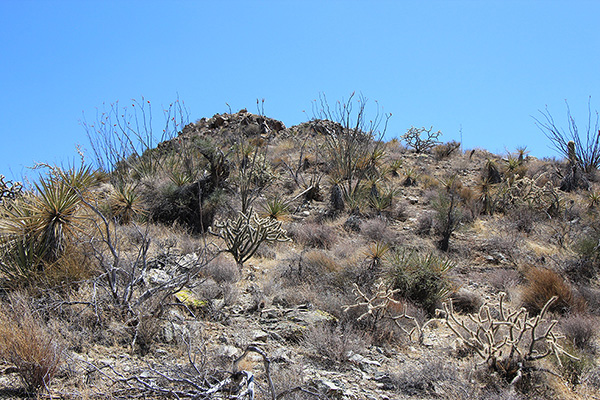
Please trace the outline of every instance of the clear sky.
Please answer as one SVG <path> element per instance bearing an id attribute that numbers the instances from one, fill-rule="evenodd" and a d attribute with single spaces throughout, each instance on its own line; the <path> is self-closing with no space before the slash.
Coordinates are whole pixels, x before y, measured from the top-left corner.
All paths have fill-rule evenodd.
<path id="1" fill-rule="evenodd" d="M 245 108 L 256 111 L 256 99 L 265 99 L 264 113 L 290 126 L 307 120 L 311 115 L 311 102 L 323 92 L 331 102 L 346 97 L 355 90 L 393 114 L 388 127 L 388 138 L 399 137 L 411 126 L 433 126 L 443 132 L 442 140 L 462 139 L 464 148 L 484 148 L 498 154 L 525 145 L 535 157 L 556 155 L 532 118 L 547 105 L 558 123 L 566 127 L 565 98 L 582 128 L 587 124 L 587 101 L 592 95 L 592 108 L 600 108 L 600 56 L 599 1 L 353 1 L 313 0 L 243 1 L 94 1 L 90 0 L 62 1 L 0 0 L 0 173 L 17 179 L 36 161 L 59 163 L 75 159 L 75 145 L 90 149 L 81 121 L 83 113 L 91 120 L 101 104 L 144 97 L 156 104 L 168 104 L 178 96 L 188 106 L 191 122 L 218 113 Z M 154 119 L 162 118 L 157 106 Z"/>

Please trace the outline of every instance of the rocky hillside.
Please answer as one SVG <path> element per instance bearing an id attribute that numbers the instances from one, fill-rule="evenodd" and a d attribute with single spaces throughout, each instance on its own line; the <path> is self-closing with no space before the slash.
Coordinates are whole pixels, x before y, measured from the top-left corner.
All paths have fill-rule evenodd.
<path id="1" fill-rule="evenodd" d="M 495 155 L 481 149 L 463 149 L 459 142 L 444 143 L 440 131 L 411 128 L 406 134 L 385 143 L 380 135 L 386 120 L 371 121 L 342 103 L 334 113 L 325 109 L 313 120 L 293 127 L 246 111 L 216 115 L 185 126 L 173 137 L 152 148 L 118 158 L 109 172 L 85 164 L 69 169 L 47 166 L 47 173 L 29 190 L 2 180 L 0 224 L 2 297 L 0 320 L 0 397 L 105 398 L 405 399 L 538 399 L 598 398 L 600 388 L 597 327 L 600 314 L 598 184 L 597 173 L 578 170 L 576 157 L 563 161 L 534 159 L 522 147 L 511 154 Z M 121 154 L 106 140 L 96 158 Z"/>

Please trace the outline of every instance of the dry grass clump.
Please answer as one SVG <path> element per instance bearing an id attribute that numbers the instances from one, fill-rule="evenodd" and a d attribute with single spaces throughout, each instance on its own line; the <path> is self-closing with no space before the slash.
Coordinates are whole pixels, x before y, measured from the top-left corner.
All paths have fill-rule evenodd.
<path id="1" fill-rule="evenodd" d="M 510 298 L 510 293 L 521 283 L 523 279 L 520 273 L 513 269 L 506 269 L 502 268 L 497 270 L 489 276 L 488 283 L 494 288 L 496 292 L 503 292 L 507 293 Z"/>
<path id="2" fill-rule="evenodd" d="M 219 284 L 224 283 L 233 283 L 238 281 L 240 277 L 240 271 L 236 264 L 232 260 L 228 259 L 225 255 L 221 254 L 209 262 L 203 274 L 212 278 L 215 282 Z"/>
<path id="3" fill-rule="evenodd" d="M 367 346 L 368 340 L 366 335 L 355 330 L 349 325 L 343 327 L 339 326 L 333 326 L 326 324 L 320 324 L 310 327 L 303 339 L 303 345 L 314 355 L 325 358 L 330 361 L 336 363 L 342 363 L 348 361 L 352 354 L 359 353 Z"/>
<path id="4" fill-rule="evenodd" d="M 28 393 L 34 393 L 47 387 L 58 371 L 62 362 L 62 348 L 59 342 L 48 330 L 30 308 L 24 294 L 15 292 L 10 297 L 10 304 L 4 304 L 0 313 L 0 360 L 14 366 Z"/>
<path id="5" fill-rule="evenodd" d="M 443 393 L 442 398 L 460 398 L 466 393 L 469 388 L 467 383 L 458 379 L 460 372 L 456 366 L 448 363 L 441 359 L 435 359 L 421 361 L 417 366 L 410 368 L 403 368 L 402 372 L 394 374 L 391 378 L 391 382 L 396 391 L 405 395 L 416 396 L 419 398 L 423 398 L 431 396 L 436 397 Z"/>
<path id="6" fill-rule="evenodd" d="M 323 251 L 317 250 L 312 250 L 307 252 L 304 256 L 304 262 L 306 270 L 309 274 L 314 275 L 311 277 L 316 279 L 320 276 L 325 275 L 329 273 L 337 272 L 340 268 L 340 266 L 336 260 Z"/>
<path id="7" fill-rule="evenodd" d="M 374 219 L 369 219 L 361 223 L 360 227 L 360 231 L 362 235 L 363 235 L 371 241 L 376 242 L 381 242 L 390 244 L 394 242 L 397 236 L 388 228 L 388 223 L 384 219 L 380 218 L 372 218 Z"/>
<path id="8" fill-rule="evenodd" d="M 328 225 L 309 222 L 298 225 L 296 224 L 290 226 L 288 229 L 288 233 L 293 239 L 295 241 L 305 246 L 326 249 L 330 249 L 336 241 L 336 237 L 337 235 L 334 228 Z"/>
<path id="9" fill-rule="evenodd" d="M 555 272 L 549 269 L 532 267 L 527 271 L 526 276 L 527 283 L 523 289 L 522 298 L 523 306 L 527 308 L 531 313 L 539 313 L 550 298 L 554 296 L 558 297 L 557 301 L 552 304 L 549 311 L 563 313 L 576 310 L 581 310 L 585 307 L 581 299 L 576 296 L 568 283 L 559 275 Z"/>
<path id="10" fill-rule="evenodd" d="M 460 149 L 461 143 L 453 140 L 452 141 L 437 145 L 432 148 L 432 152 L 437 161 L 442 160 L 449 158 L 456 150 Z"/>
<path id="11" fill-rule="evenodd" d="M 560 322 L 560 326 L 561 330 L 566 337 L 576 348 L 590 352 L 596 351 L 595 350 L 594 342 L 597 336 L 596 328 L 598 321 L 594 318 L 581 314 L 574 314 L 567 317 Z"/>
<path id="12" fill-rule="evenodd" d="M 64 253 L 60 256 L 58 260 L 51 264 L 47 265 L 44 271 L 44 281 L 50 287 L 68 285 L 88 279 L 96 275 L 99 270 L 96 260 L 91 258 L 92 250 L 85 245 L 81 244 L 77 247 L 69 245 Z"/>
<path id="13" fill-rule="evenodd" d="M 478 294 L 466 289 L 462 288 L 457 291 L 451 294 L 450 297 L 452 299 L 452 303 L 455 309 L 460 312 L 467 313 L 474 313 L 478 311 L 481 306 L 483 302 L 482 298 Z"/>

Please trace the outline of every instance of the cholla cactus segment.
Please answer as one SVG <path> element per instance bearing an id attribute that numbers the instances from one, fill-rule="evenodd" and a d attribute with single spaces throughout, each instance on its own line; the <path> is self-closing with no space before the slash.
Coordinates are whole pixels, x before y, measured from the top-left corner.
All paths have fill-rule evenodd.
<path id="1" fill-rule="evenodd" d="M 226 247 L 224 251 L 231 253 L 237 263 L 241 267 L 251 257 L 252 257 L 262 243 L 286 242 L 292 240 L 287 236 L 287 232 L 281 228 L 282 222 L 269 218 L 261 218 L 251 211 L 245 214 L 240 212 L 239 216 L 234 220 L 229 219 L 222 223 L 215 223 L 215 229 L 209 227 L 209 232 L 223 239 Z"/>

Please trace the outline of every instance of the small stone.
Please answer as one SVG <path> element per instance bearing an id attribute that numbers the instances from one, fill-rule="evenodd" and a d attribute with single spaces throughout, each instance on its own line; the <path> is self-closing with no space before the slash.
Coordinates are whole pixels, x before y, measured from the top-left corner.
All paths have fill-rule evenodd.
<path id="1" fill-rule="evenodd" d="M 236 347 L 229 345 L 223 345 L 218 347 L 217 351 L 219 355 L 224 356 L 228 358 L 231 358 L 239 356 L 240 352 L 240 350 Z"/>
<path id="2" fill-rule="evenodd" d="M 418 203 L 419 201 L 419 199 L 415 197 L 411 196 L 410 196 L 408 197 L 407 198 L 408 202 L 413 205 Z"/>
<path id="3" fill-rule="evenodd" d="M 268 338 L 269 338 L 269 334 L 261 330 L 257 330 L 252 332 L 252 340 L 256 342 L 267 342 Z"/>

